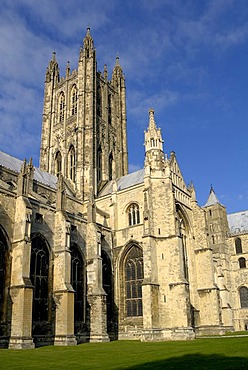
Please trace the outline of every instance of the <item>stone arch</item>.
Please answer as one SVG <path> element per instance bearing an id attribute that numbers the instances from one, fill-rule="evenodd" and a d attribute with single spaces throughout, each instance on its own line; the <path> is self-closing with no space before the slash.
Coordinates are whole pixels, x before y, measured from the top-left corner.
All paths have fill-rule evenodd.
<path id="1" fill-rule="evenodd" d="M 142 293 L 142 288 L 141 288 L 144 276 L 143 257 L 143 250 L 140 245 L 136 242 L 130 241 L 123 250 L 122 254 L 119 261 L 120 281 L 120 307 L 122 319 L 123 318 L 139 317 L 143 316 Z"/>
<path id="2" fill-rule="evenodd" d="M 7 234 L 4 228 L 0 224 L 0 331 L 1 335 L 6 336 L 6 337 L 10 335 L 10 325 L 9 325 L 11 318 L 11 302 L 9 297 L 10 277 L 11 270 L 10 249 L 10 242 Z"/>
<path id="3" fill-rule="evenodd" d="M 38 343 L 45 336 L 53 336 L 53 323 L 54 319 L 53 308 L 52 290 L 53 282 L 53 260 L 50 246 L 45 237 L 40 233 L 36 233 L 31 236 L 31 246 L 30 269 L 30 279 L 34 288 L 33 293 L 32 325 L 32 334 L 36 343 Z"/>

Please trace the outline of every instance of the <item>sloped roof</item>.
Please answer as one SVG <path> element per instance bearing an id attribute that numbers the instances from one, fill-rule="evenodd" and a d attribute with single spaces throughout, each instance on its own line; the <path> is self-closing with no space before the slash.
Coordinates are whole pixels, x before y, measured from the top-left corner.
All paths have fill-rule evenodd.
<path id="1" fill-rule="evenodd" d="M 23 163 L 23 161 L 8 154 L 1 151 L 0 152 L 0 166 L 4 167 L 13 171 L 19 174 Z M 44 171 L 43 171 L 36 167 L 34 167 L 34 179 L 39 182 L 52 188 L 56 189 L 57 177 Z"/>
<path id="2" fill-rule="evenodd" d="M 117 191 L 118 191 L 143 183 L 145 170 L 143 169 L 142 169 L 124 176 L 116 180 L 117 184 Z M 115 181 L 113 180 L 114 181 L 109 181 L 106 185 L 101 191 L 99 196 L 103 196 L 112 193 L 113 189 L 113 186 Z"/>
<path id="3" fill-rule="evenodd" d="M 244 211 L 240 212 L 229 214 L 227 216 L 229 227 L 231 233 L 238 233 L 247 232 L 248 230 L 248 211 Z"/>
<path id="4" fill-rule="evenodd" d="M 212 206 L 216 204 L 221 204 L 218 199 L 212 187 L 211 187 L 209 196 L 207 201 L 205 205 L 203 206 L 205 207 Z"/>

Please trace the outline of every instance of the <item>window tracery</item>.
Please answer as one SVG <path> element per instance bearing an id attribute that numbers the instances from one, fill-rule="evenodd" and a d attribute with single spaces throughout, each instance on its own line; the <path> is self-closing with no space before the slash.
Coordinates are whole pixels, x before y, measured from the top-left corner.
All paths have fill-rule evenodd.
<path id="1" fill-rule="evenodd" d="M 64 120 L 65 104 L 65 97 L 64 93 L 61 93 L 59 97 L 59 122 L 63 122 Z"/>
<path id="2" fill-rule="evenodd" d="M 128 220 L 129 226 L 132 226 L 140 223 L 140 213 L 138 204 L 134 203 L 132 203 L 128 208 L 127 212 L 128 214 Z"/>

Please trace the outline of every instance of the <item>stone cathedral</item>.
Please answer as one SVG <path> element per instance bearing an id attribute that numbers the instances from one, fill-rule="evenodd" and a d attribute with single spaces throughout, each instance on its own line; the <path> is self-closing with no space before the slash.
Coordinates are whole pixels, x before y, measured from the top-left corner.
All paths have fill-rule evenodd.
<path id="1" fill-rule="evenodd" d="M 80 49 L 77 70 L 72 71 L 68 62 L 64 78 L 60 75 L 55 53 L 48 65 L 45 78 L 43 118 L 39 168 L 34 167 L 31 159 L 22 161 L 0 151 L 0 346 L 18 349 L 51 344 L 65 346 L 86 342 L 102 342 L 118 339 L 138 339 L 144 341 L 179 340 L 239 330 L 248 330 L 248 211 L 227 215 L 225 207 L 221 204 L 212 187 L 203 207 L 198 205 L 193 184 L 186 186 L 174 151 L 167 156 L 163 150 L 162 132 L 156 125 L 154 111 L 150 109 L 144 137 L 145 157 L 144 168 L 128 175 L 128 157 L 126 127 L 126 95 L 124 75 L 118 58 L 110 76 L 105 65 L 102 73 L 97 70 L 96 52 L 89 28 Z"/>

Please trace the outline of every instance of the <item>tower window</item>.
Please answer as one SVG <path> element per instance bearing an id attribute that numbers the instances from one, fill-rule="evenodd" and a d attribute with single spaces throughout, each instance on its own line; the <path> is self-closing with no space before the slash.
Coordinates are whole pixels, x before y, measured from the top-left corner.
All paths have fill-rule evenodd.
<path id="1" fill-rule="evenodd" d="M 75 150 L 73 144 L 70 148 L 68 158 L 69 156 L 68 160 L 69 164 L 69 177 L 74 183 L 75 179 L 76 167 L 75 154 Z"/>
<path id="2" fill-rule="evenodd" d="M 62 157 L 60 152 L 58 151 L 55 158 L 55 172 L 58 177 L 59 175 L 60 173 L 61 175 L 62 167 Z"/>
<path id="3" fill-rule="evenodd" d="M 235 246 L 236 254 L 238 254 L 242 253 L 242 243 L 240 238 L 236 238 L 235 241 Z"/>
<path id="4" fill-rule="evenodd" d="M 125 275 L 126 297 L 126 316 L 129 317 L 138 316 L 142 316 L 143 312 L 142 307 L 142 293 L 143 271 L 143 254 L 140 248 L 133 246 L 128 253 L 126 257 L 125 264 Z"/>
<path id="5" fill-rule="evenodd" d="M 72 88 L 71 93 L 71 115 L 73 115 L 77 114 L 77 90 L 75 84 Z"/>
<path id="6" fill-rule="evenodd" d="M 238 262 L 239 260 L 239 267 L 242 268 L 246 268 L 246 259 L 242 257 L 240 258 L 239 258 Z"/>
<path id="7" fill-rule="evenodd" d="M 59 97 L 59 122 L 63 122 L 64 120 L 65 104 L 65 97 L 64 93 L 61 93 Z"/>
<path id="8" fill-rule="evenodd" d="M 140 223 L 140 214 L 139 207 L 135 202 L 128 207 L 128 218 L 129 226 L 135 225 Z"/>

